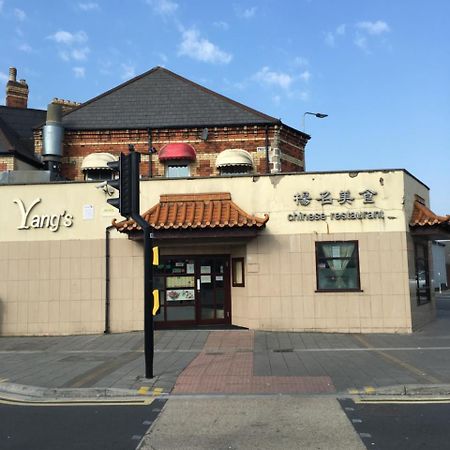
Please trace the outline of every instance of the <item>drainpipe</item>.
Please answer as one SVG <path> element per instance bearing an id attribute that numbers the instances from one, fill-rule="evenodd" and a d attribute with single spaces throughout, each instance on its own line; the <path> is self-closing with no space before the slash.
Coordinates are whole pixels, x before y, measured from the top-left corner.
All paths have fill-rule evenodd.
<path id="1" fill-rule="evenodd" d="M 152 144 L 152 129 L 148 127 L 148 155 L 149 159 L 148 172 L 148 177 L 151 178 L 153 177 L 152 155 L 156 153 L 156 151 Z"/>
<path id="2" fill-rule="evenodd" d="M 113 224 L 105 228 L 105 325 L 104 334 L 110 334 L 110 230 L 114 228 Z"/>
<path id="3" fill-rule="evenodd" d="M 265 131 L 265 147 L 266 165 L 266 173 L 268 174 L 270 173 L 269 156 L 269 137 L 268 132 L 269 134 L 268 127 L 266 124 Z"/>
<path id="4" fill-rule="evenodd" d="M 148 172 L 148 177 L 151 178 L 152 178 L 152 137 L 151 128 L 148 128 L 148 155 L 149 159 Z"/>

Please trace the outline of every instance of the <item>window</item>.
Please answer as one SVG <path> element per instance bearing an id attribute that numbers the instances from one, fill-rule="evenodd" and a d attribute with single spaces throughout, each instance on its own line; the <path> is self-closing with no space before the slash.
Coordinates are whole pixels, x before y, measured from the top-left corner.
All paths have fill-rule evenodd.
<path id="1" fill-rule="evenodd" d="M 425 242 L 416 242 L 414 247 L 415 253 L 416 280 L 417 282 L 417 303 L 419 306 L 423 304 L 429 303 L 431 301 L 430 278 L 429 270 L 428 253 L 428 244 Z"/>
<path id="2" fill-rule="evenodd" d="M 223 166 L 219 168 L 219 171 L 220 175 L 245 175 L 253 172 L 253 168 L 251 166 L 237 165 L 233 166 L 229 165 L 231 166 Z"/>
<path id="3" fill-rule="evenodd" d="M 226 149 L 220 153 L 217 157 L 216 162 L 216 167 L 221 175 L 243 175 L 248 174 L 253 172 L 253 162 L 252 155 L 247 151 L 243 149 Z"/>
<path id="4" fill-rule="evenodd" d="M 84 172 L 84 177 L 85 181 L 93 181 L 98 180 L 96 181 L 108 180 L 112 179 L 113 172 L 109 169 L 85 169 Z"/>
<path id="5" fill-rule="evenodd" d="M 172 161 L 166 163 L 166 177 L 171 178 L 178 178 L 189 177 L 190 175 L 189 166 L 187 162 L 181 161 Z"/>
<path id="6" fill-rule="evenodd" d="M 245 286 L 244 265 L 244 259 L 245 258 L 242 257 L 238 258 L 232 258 L 232 286 L 235 287 L 243 287 Z"/>
<path id="7" fill-rule="evenodd" d="M 316 265 L 317 291 L 360 291 L 359 261 L 358 254 L 358 245 L 357 241 L 337 241 L 333 242 L 316 242 Z"/>

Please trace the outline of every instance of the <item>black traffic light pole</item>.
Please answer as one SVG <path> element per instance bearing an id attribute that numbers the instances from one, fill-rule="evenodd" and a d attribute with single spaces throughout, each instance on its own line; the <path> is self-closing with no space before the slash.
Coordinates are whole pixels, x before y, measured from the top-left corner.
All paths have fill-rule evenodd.
<path id="1" fill-rule="evenodd" d="M 154 304 L 153 291 L 153 259 L 151 226 L 140 215 L 139 165 L 140 163 L 140 153 L 134 151 L 134 145 L 129 145 L 129 155 L 121 154 L 119 161 L 107 163 L 111 168 L 119 172 L 119 179 L 108 182 L 108 184 L 119 190 L 119 198 L 106 200 L 111 204 L 117 208 L 124 217 L 132 217 L 138 225 L 142 228 L 144 235 L 144 341 L 145 363 L 145 378 L 153 378 L 154 340 L 153 308 Z"/>
<path id="2" fill-rule="evenodd" d="M 153 259 L 151 227 L 140 215 L 139 167 L 140 161 L 140 153 L 135 152 L 133 146 L 129 146 L 130 151 L 129 156 L 130 160 L 131 190 L 131 200 L 132 198 L 131 216 L 142 229 L 144 234 L 144 342 L 145 364 L 145 378 L 153 378 L 154 340 L 153 317 Z"/>
<path id="3" fill-rule="evenodd" d="M 153 378 L 154 339 L 153 320 L 153 267 L 152 260 L 153 256 L 152 247 L 152 238 L 150 230 L 150 225 L 138 214 L 132 213 L 132 217 L 142 229 L 144 233 L 144 340 L 145 362 L 145 378 Z"/>

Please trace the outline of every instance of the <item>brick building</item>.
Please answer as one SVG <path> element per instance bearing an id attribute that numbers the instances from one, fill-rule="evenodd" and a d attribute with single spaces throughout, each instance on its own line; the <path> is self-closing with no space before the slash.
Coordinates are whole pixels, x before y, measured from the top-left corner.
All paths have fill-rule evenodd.
<path id="1" fill-rule="evenodd" d="M 237 326 L 263 330 L 340 332 L 411 332 L 435 318 L 435 295 L 430 278 L 431 264 L 430 240 L 450 236 L 450 216 L 437 216 L 429 210 L 429 188 L 403 169 L 305 173 L 304 150 L 309 136 L 275 119 L 222 96 L 162 68 L 157 67 L 75 108 L 73 103 L 52 101 L 45 118 L 40 110 L 41 124 L 27 126 L 28 137 L 33 135 L 37 173 L 55 175 L 41 181 L 0 184 L 0 231 L 0 335 L 64 334 L 118 332 L 143 329 L 143 319 L 153 313 L 151 302 L 144 300 L 142 231 L 134 220 L 120 218 L 116 209 L 107 202 L 112 192 L 86 180 L 98 180 L 113 176 L 107 164 L 133 144 L 142 155 L 140 194 L 142 217 L 153 230 L 153 239 L 160 251 L 160 261 L 154 269 L 154 288 L 158 290 L 161 305 L 154 318 L 157 327 L 204 326 Z M 25 103 L 2 107 L 10 126 L 23 122 L 27 111 Z M 24 93 L 24 83 L 9 84 L 19 93 Z M 3 125 L 0 139 L 11 136 Z M 23 118 L 16 123 L 10 119 L 16 114 Z"/>
<path id="2" fill-rule="evenodd" d="M 310 136 L 283 124 L 280 120 L 259 112 L 207 89 L 161 67 L 157 67 L 85 103 L 62 116 L 61 124 L 64 133 L 60 163 L 62 176 L 70 180 L 96 179 L 107 177 L 107 161 L 127 151 L 129 144 L 133 144 L 136 150 L 142 153 L 141 175 L 145 178 L 166 177 L 200 177 L 230 173 L 257 173 L 304 172 L 304 148 Z M 42 128 L 35 130 L 35 149 L 38 156 L 46 153 Z M 218 160 L 218 155 L 226 151 Z"/>
<path id="3" fill-rule="evenodd" d="M 44 110 L 30 109 L 27 108 L 29 90 L 25 80 L 16 81 L 17 72 L 15 68 L 10 68 L 9 73 L 9 77 L 6 87 L 6 106 L 0 106 L 0 172 L 9 172 L 19 170 L 34 170 L 42 168 L 42 164 L 36 157 L 34 152 L 33 127 L 37 126 L 44 122 L 46 113 Z"/>

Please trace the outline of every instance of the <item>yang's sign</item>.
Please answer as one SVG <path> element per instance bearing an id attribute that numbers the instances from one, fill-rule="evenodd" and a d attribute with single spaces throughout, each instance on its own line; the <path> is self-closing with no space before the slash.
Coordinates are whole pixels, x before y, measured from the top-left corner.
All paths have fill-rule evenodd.
<path id="1" fill-rule="evenodd" d="M 18 230 L 39 229 L 44 229 L 46 228 L 53 232 L 58 231 L 62 225 L 62 227 L 72 227 L 74 219 L 72 215 L 67 213 L 64 209 L 61 213 L 43 214 L 34 214 L 35 208 L 41 201 L 41 198 L 36 198 L 27 207 L 21 199 L 16 199 L 12 201 L 18 206 L 21 218 L 20 220 L 20 224 L 17 228 Z"/>

